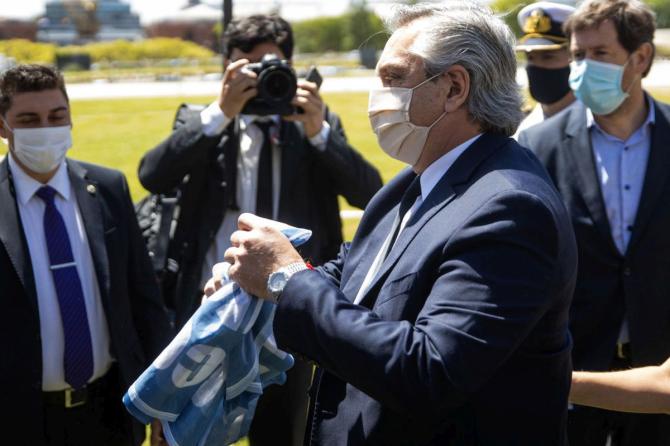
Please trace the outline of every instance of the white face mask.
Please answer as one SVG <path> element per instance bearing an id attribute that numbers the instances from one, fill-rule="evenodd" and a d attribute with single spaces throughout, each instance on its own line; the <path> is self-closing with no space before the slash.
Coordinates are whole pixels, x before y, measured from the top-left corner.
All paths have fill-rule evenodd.
<path id="1" fill-rule="evenodd" d="M 71 127 L 69 126 L 11 129 L 8 124 L 4 124 L 13 134 L 13 154 L 29 169 L 38 173 L 47 173 L 52 171 L 58 167 L 64 159 L 68 149 L 72 146 Z"/>
<path id="2" fill-rule="evenodd" d="M 446 110 L 429 126 L 420 126 L 413 124 L 410 120 L 410 107 L 414 90 L 443 73 L 440 73 L 429 78 L 412 88 L 387 87 L 370 90 L 368 113 L 372 128 L 376 135 L 380 146 L 389 156 L 413 166 L 417 163 L 423 151 L 429 133 L 433 126 L 446 115 Z"/>

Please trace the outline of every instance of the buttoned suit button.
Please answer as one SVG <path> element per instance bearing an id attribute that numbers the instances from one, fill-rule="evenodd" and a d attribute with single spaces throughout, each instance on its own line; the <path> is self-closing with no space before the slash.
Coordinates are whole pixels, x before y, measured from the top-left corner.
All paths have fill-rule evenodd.
<path id="1" fill-rule="evenodd" d="M 623 275 L 627 277 L 630 277 L 632 275 L 632 271 L 630 267 L 625 267 L 623 270 Z"/>

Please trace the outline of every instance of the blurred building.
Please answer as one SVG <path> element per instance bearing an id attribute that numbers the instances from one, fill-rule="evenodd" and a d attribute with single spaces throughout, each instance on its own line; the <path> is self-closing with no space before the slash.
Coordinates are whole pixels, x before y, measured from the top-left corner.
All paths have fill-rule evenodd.
<path id="1" fill-rule="evenodd" d="M 132 12 L 129 5 L 121 0 L 48 0 L 45 15 L 38 23 L 37 39 L 41 41 L 52 42 L 60 45 L 86 43 L 92 41 L 108 41 L 120 39 L 129 40 L 137 40 L 143 38 L 144 34 L 138 15 Z"/>

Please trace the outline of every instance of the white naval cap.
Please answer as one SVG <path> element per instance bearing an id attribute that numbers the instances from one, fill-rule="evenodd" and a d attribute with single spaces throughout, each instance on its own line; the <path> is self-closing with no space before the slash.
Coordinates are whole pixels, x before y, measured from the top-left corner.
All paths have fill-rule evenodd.
<path id="1" fill-rule="evenodd" d="M 518 22 L 524 34 L 516 47 L 516 51 L 526 51 L 559 49 L 567 44 L 567 38 L 562 29 L 563 24 L 574 11 L 576 9 L 568 4 L 544 1 L 540 1 L 528 5 L 521 9 L 517 16 Z"/>

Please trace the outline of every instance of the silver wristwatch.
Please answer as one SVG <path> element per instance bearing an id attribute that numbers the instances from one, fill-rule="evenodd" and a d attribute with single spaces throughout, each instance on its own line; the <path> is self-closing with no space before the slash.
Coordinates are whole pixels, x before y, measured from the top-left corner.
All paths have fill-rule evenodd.
<path id="1" fill-rule="evenodd" d="M 292 275 L 303 270 L 309 269 L 307 265 L 303 262 L 296 262 L 283 267 L 269 275 L 267 283 L 267 290 L 272 296 L 274 301 L 277 302 L 279 297 L 283 291 L 286 284 Z"/>

